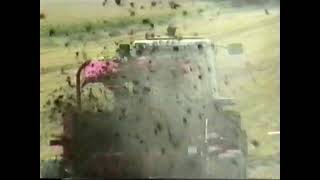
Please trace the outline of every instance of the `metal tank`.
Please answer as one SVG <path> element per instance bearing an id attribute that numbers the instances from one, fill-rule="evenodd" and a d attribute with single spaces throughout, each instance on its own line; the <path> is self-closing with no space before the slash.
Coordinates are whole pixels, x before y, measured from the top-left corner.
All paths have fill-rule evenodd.
<path id="1" fill-rule="evenodd" d="M 113 177 L 148 178 L 246 178 L 246 166 L 247 148 L 246 133 L 241 129 L 240 115 L 228 107 L 233 105 L 232 99 L 220 97 L 218 85 L 216 81 L 215 52 L 216 46 L 210 40 L 197 37 L 187 37 L 181 38 L 164 37 L 136 41 L 131 45 L 120 45 L 119 52 L 122 60 L 119 73 L 104 79 L 102 82 L 88 85 L 78 92 L 78 107 L 71 110 L 63 115 L 64 134 L 56 140 L 51 141 L 51 145 L 62 145 L 64 149 L 61 164 L 60 174 L 64 177 L 80 178 Z M 234 44 L 228 49 L 231 54 L 241 53 L 241 46 Z"/>

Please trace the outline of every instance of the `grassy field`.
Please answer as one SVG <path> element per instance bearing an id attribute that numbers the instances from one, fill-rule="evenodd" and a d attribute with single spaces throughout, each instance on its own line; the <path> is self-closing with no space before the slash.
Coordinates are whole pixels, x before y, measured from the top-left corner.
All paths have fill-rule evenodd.
<path id="1" fill-rule="evenodd" d="M 178 26 L 178 34 L 191 35 L 195 33 L 213 40 L 216 44 L 223 45 L 235 42 L 241 42 L 246 50 L 242 56 L 230 56 L 223 49 L 219 50 L 217 58 L 221 95 L 234 97 L 237 102 L 237 107 L 240 111 L 243 119 L 242 124 L 247 131 L 249 144 L 249 178 L 280 178 L 280 137 L 267 135 L 269 131 L 280 131 L 280 15 L 280 11 L 278 7 L 269 8 L 270 15 L 266 15 L 263 7 L 232 8 L 226 3 L 220 4 L 188 0 L 177 1 L 183 6 L 175 11 L 169 8 L 166 0 L 156 7 L 151 7 L 147 0 L 136 1 L 134 10 L 137 16 L 130 16 L 128 3 L 119 8 L 112 0 L 103 8 L 102 1 L 90 0 L 41 0 L 41 10 L 46 16 L 45 20 L 40 20 L 40 41 L 41 45 L 40 54 L 41 75 L 40 80 L 41 85 L 40 94 L 41 98 L 40 105 L 41 112 L 49 97 L 49 93 L 65 84 L 66 75 L 74 76 L 76 69 L 84 60 L 81 52 L 85 52 L 88 58 L 104 55 L 108 57 L 115 55 L 115 42 L 126 42 L 138 38 L 143 38 L 149 27 L 141 24 L 142 19 L 149 18 L 155 25 L 155 34 L 164 34 L 168 23 L 175 22 Z M 40 130 L 40 159 L 47 159 L 55 154 L 47 145 L 49 136 L 60 131 L 59 125 L 41 117 Z M 80 51 L 80 56 L 76 59 L 75 52 Z M 61 67 L 65 70 L 66 74 L 60 74 Z M 54 35 L 49 36 L 52 29 L 55 31 Z M 187 15 L 183 16 L 183 11 L 188 11 Z M 135 32 L 132 35 L 128 34 L 131 30 Z M 144 5 L 144 9 L 140 9 L 140 5 Z"/>

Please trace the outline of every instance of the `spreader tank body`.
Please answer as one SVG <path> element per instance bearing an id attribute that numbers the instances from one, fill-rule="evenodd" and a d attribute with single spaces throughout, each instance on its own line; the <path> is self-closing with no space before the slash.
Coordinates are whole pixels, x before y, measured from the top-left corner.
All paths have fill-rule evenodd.
<path id="1" fill-rule="evenodd" d="M 246 178 L 246 160 L 247 152 L 246 135 L 241 126 L 239 114 L 225 109 L 229 101 L 219 96 L 216 78 L 215 55 L 215 46 L 210 40 L 201 38 L 158 38 L 160 39 L 139 40 L 135 41 L 130 48 L 130 52 L 125 61 L 121 62 L 117 74 L 107 78 L 101 83 L 87 85 L 82 91 L 82 109 L 65 120 L 65 128 L 69 133 L 70 141 L 65 150 L 70 155 L 64 159 L 64 165 L 71 177 L 129 177 L 146 178 L 150 177 L 189 178 Z M 90 108 L 97 109 L 95 113 L 89 110 Z"/>

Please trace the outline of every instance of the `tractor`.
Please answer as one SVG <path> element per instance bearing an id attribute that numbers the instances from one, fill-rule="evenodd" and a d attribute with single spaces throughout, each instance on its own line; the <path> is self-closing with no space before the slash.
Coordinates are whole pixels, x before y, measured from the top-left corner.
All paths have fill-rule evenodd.
<path id="1" fill-rule="evenodd" d="M 63 115 L 63 134 L 50 141 L 50 145 L 59 145 L 63 147 L 62 159 L 56 162 L 56 176 L 64 178 L 203 178 L 243 179 L 247 178 L 247 138 L 246 133 L 241 126 L 241 118 L 239 113 L 234 110 L 234 102 L 232 98 L 221 97 L 217 81 L 216 58 L 217 48 L 225 48 L 231 55 L 243 53 L 242 44 L 235 43 L 224 47 L 218 46 L 208 39 L 199 37 L 174 37 L 158 36 L 135 41 L 131 44 L 120 44 L 118 50 L 119 71 L 99 80 L 99 82 L 81 86 L 83 70 L 88 65 L 88 61 L 80 67 L 76 76 L 76 105 L 71 112 Z M 87 101 L 92 101 L 98 104 L 94 112 L 89 110 Z M 47 174 L 43 169 L 43 174 Z M 88 100 L 89 95 L 92 99 Z"/>

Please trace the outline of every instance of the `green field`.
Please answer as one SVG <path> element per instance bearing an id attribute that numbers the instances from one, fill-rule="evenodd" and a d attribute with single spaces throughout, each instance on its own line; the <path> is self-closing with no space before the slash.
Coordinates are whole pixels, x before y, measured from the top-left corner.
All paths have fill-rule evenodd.
<path id="1" fill-rule="evenodd" d="M 197 1 L 185 0 L 177 1 L 183 6 L 176 10 L 170 9 L 167 2 L 163 0 L 161 5 L 151 8 L 147 0 L 136 1 L 135 16 L 130 16 L 128 3 L 121 8 L 109 0 L 106 6 L 102 7 L 102 1 L 92 0 L 41 0 L 41 11 L 46 15 L 45 19 L 40 20 L 40 62 L 41 68 L 40 111 L 44 111 L 43 105 L 47 102 L 50 92 L 66 84 L 65 80 L 68 75 L 75 78 L 75 72 L 80 63 L 84 61 L 81 52 L 85 52 L 88 58 L 103 56 L 111 57 L 115 55 L 115 42 L 129 42 L 134 39 L 143 38 L 149 27 L 141 24 L 142 19 L 149 18 L 155 25 L 155 34 L 164 34 L 167 26 L 171 21 L 178 24 L 178 34 L 185 35 L 192 35 L 196 33 L 201 36 L 211 38 L 217 45 L 225 45 L 229 43 L 241 42 L 245 49 L 244 54 L 240 56 L 230 56 L 223 49 L 219 50 L 217 57 L 217 69 L 219 73 L 218 78 L 222 95 L 234 97 L 237 103 L 237 109 L 241 112 L 243 127 L 247 130 L 249 146 L 249 178 L 280 178 L 280 135 L 269 136 L 268 131 L 280 131 L 280 12 L 279 7 L 268 7 L 270 14 L 266 15 L 263 7 L 256 7 L 236 8 L 230 7 L 228 3 L 217 3 L 205 1 Z M 48 147 L 48 140 L 51 135 L 60 131 L 60 127 L 55 121 L 51 121 L 45 118 L 41 118 L 40 125 L 40 159 L 47 159 L 54 156 L 54 152 Z M 80 51 L 80 56 L 76 59 L 75 52 Z M 258 141 L 258 146 L 252 145 L 252 141 Z M 49 31 L 54 31 L 54 35 L 49 36 Z M 60 73 L 62 67 L 67 74 Z M 128 34 L 131 30 L 135 31 L 133 35 Z M 183 16 L 183 11 L 187 11 L 187 15 Z M 139 9 L 142 4 L 145 9 Z M 199 13 L 200 9 L 204 12 Z"/>

